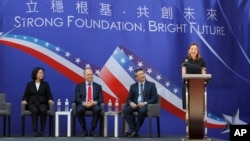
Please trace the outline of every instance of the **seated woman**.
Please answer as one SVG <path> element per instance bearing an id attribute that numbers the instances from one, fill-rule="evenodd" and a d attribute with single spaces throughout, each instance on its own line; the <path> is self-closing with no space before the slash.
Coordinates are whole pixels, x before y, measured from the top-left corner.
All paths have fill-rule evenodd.
<path id="1" fill-rule="evenodd" d="M 34 68 L 31 75 L 32 77 L 32 81 L 28 82 L 25 89 L 24 94 L 22 98 L 22 104 L 25 104 L 31 112 L 32 122 L 34 134 L 34 137 L 43 136 L 46 122 L 47 115 L 47 111 L 49 108 L 49 103 L 53 103 L 53 96 L 52 96 L 49 84 L 47 82 L 43 81 L 44 77 L 44 69 L 40 67 L 35 67 L 37 68 Z M 40 130 L 38 133 L 38 118 L 40 115 L 40 120 L 41 126 L 40 125 Z"/>

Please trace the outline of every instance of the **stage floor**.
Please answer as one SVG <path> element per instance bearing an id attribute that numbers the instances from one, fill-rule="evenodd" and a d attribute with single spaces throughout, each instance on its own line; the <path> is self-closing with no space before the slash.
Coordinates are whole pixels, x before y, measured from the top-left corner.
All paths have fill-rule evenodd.
<path id="1" fill-rule="evenodd" d="M 1 141 L 45 141 L 43 140 L 50 141 L 62 141 L 60 140 L 67 141 L 82 141 L 83 139 L 86 140 L 105 141 L 117 140 L 121 140 L 125 141 L 129 140 L 131 141 L 135 141 L 139 139 L 142 141 L 149 141 L 153 140 L 162 141 L 182 141 L 182 138 L 184 137 L 170 136 L 169 137 L 165 137 L 157 138 L 159 137 L 147 138 L 143 137 L 131 138 L 120 137 L 116 138 L 112 137 L 0 137 Z M 210 137 L 211 141 L 224 141 L 226 140 L 215 139 Z"/>

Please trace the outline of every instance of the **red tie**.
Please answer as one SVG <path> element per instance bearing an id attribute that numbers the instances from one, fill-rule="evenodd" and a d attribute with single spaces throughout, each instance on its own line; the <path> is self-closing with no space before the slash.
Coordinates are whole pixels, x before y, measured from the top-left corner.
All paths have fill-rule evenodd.
<path id="1" fill-rule="evenodd" d="M 89 102 L 92 101 L 92 94 L 91 83 L 88 83 L 88 97 L 87 101 Z"/>

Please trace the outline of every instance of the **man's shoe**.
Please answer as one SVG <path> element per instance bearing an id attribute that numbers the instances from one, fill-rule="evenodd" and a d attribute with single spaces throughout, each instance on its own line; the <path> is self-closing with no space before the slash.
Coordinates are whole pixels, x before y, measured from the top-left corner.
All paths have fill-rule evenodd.
<path id="1" fill-rule="evenodd" d="M 138 132 L 132 132 L 129 136 L 128 134 L 128 138 L 138 137 L 138 135 L 139 137 Z"/>
<path id="2" fill-rule="evenodd" d="M 82 137 L 87 137 L 88 135 L 87 131 L 85 129 L 82 134 Z"/>
<path id="3" fill-rule="evenodd" d="M 36 137 L 38 137 L 38 133 L 35 131 L 33 136 Z"/>
<path id="4" fill-rule="evenodd" d="M 38 135 L 39 137 L 43 137 L 44 136 L 44 132 L 42 131 L 40 131 Z"/>
<path id="5" fill-rule="evenodd" d="M 90 135 L 92 137 L 96 137 L 98 135 L 96 135 L 94 130 L 91 130 Z"/>
<path id="6" fill-rule="evenodd" d="M 125 137 L 127 137 L 133 133 L 131 132 L 126 132 L 125 135 Z"/>

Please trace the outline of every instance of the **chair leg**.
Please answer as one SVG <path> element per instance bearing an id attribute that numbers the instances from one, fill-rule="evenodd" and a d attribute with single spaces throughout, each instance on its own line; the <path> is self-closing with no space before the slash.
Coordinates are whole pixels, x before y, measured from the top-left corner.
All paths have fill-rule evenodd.
<path id="1" fill-rule="evenodd" d="M 6 116 L 3 116 L 3 136 L 5 136 L 5 134 L 6 130 L 5 132 L 6 126 Z"/>
<path id="2" fill-rule="evenodd" d="M 8 116 L 8 137 L 10 137 L 10 126 L 11 118 L 12 117 Z"/>
<path id="3" fill-rule="evenodd" d="M 76 116 L 73 115 L 72 118 L 72 135 L 75 136 L 75 130 L 76 126 L 75 128 L 76 124 Z"/>
<path id="4" fill-rule="evenodd" d="M 52 116 L 51 119 L 51 127 L 52 131 L 51 132 L 51 136 L 54 136 L 54 116 Z"/>
<path id="5" fill-rule="evenodd" d="M 52 116 L 49 116 L 49 136 L 52 136 Z"/>
<path id="6" fill-rule="evenodd" d="M 49 136 L 51 136 L 51 120 L 49 115 L 49 126 L 48 124 L 49 132 Z"/>
<path id="7" fill-rule="evenodd" d="M 152 130 L 151 124 L 152 126 L 152 117 L 148 117 L 149 123 L 148 127 L 149 131 L 149 135 L 150 139 L 152 136 L 152 132 L 151 128 Z"/>
<path id="8" fill-rule="evenodd" d="M 21 121 L 22 121 L 21 126 L 21 133 L 23 137 L 24 135 L 24 129 L 25 121 L 25 117 L 23 115 Z"/>
<path id="9" fill-rule="evenodd" d="M 160 137 L 160 119 L 161 118 L 157 117 L 157 127 L 158 137 Z"/>
<path id="10" fill-rule="evenodd" d="M 122 121 L 122 132 L 125 137 L 125 120 L 123 116 Z"/>

